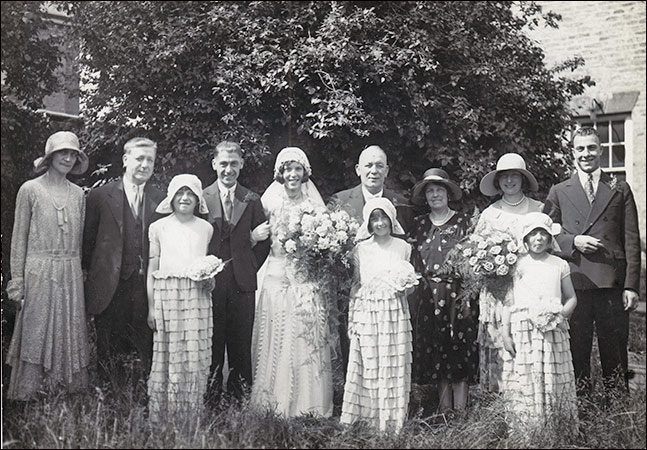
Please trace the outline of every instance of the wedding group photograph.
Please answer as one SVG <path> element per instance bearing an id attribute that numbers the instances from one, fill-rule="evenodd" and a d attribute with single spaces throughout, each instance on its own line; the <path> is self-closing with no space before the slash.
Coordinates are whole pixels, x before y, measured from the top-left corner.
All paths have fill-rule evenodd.
<path id="1" fill-rule="evenodd" d="M 646 362 L 646 3 L 640 1 L 265 1 L 2 1 L 2 178 L 2 448 L 638 448 L 647 447 Z"/>

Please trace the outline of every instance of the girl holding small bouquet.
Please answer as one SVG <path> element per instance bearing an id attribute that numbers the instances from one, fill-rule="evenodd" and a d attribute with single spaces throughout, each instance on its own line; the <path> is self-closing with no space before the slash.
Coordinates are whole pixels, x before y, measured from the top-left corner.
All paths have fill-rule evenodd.
<path id="1" fill-rule="evenodd" d="M 207 385 L 211 361 L 212 327 L 212 307 L 210 291 L 214 288 L 213 278 L 223 267 L 222 261 L 214 256 L 207 256 L 207 247 L 213 233 L 212 225 L 195 215 L 196 206 L 201 214 L 208 214 L 200 180 L 195 175 L 183 174 L 174 177 L 169 184 L 167 196 L 157 207 L 157 213 L 172 213 L 150 225 L 149 231 L 150 247 L 150 261 L 148 269 L 147 290 L 149 310 L 147 321 L 154 334 L 153 358 L 150 376 L 148 381 L 149 411 L 151 419 L 155 421 L 183 412 L 200 410 Z"/>
<path id="2" fill-rule="evenodd" d="M 411 387 L 412 331 L 407 295 L 418 282 L 413 266 L 409 262 L 412 246 L 402 239 L 394 238 L 392 234 L 404 234 L 403 230 L 396 218 L 396 209 L 387 198 L 368 199 L 363 209 L 364 221 L 357 234 L 358 243 L 353 251 L 353 259 L 355 270 L 355 289 L 350 301 L 348 334 L 350 341 L 349 359 L 340 422 L 349 424 L 359 420 L 365 420 L 382 431 L 400 431 L 407 414 Z"/>
<path id="3" fill-rule="evenodd" d="M 549 253 L 553 241 L 552 232 L 553 223 L 548 215 L 534 211 L 526 216 L 521 236 L 528 253 L 519 259 L 514 277 L 512 304 L 503 307 L 503 342 L 505 350 L 503 369 L 503 393 L 508 409 L 512 414 L 512 426 L 516 428 L 538 425 L 542 427 L 553 412 L 560 411 L 560 417 L 568 416 L 574 419 L 577 415 L 575 382 L 567 320 L 575 308 L 577 300 L 570 276 L 569 264 L 562 259 Z"/>

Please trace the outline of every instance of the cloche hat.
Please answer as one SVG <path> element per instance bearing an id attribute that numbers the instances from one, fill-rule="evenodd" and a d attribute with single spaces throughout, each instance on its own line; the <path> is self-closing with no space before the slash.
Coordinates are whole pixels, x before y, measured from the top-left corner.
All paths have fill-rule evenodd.
<path id="1" fill-rule="evenodd" d="M 186 186 L 198 197 L 199 203 L 199 212 L 202 214 L 208 214 L 208 209 L 203 195 L 202 184 L 198 177 L 192 174 L 181 174 L 173 177 L 173 178 L 169 184 L 166 198 L 160 202 L 155 211 L 162 214 L 173 213 L 172 202 L 174 197 L 181 188 Z"/>
<path id="2" fill-rule="evenodd" d="M 499 158 L 495 170 L 488 173 L 480 180 L 480 190 L 484 195 L 491 196 L 496 196 L 499 192 L 494 184 L 495 177 L 498 172 L 510 170 L 515 170 L 519 172 L 528 180 L 530 189 L 532 191 L 538 191 L 538 184 L 536 179 L 526 168 L 526 163 L 522 156 L 516 153 L 506 153 Z"/>
<path id="3" fill-rule="evenodd" d="M 449 178 L 449 176 L 445 170 L 438 168 L 431 168 L 426 170 L 423 176 L 423 179 L 419 181 L 414 185 L 412 197 L 412 203 L 418 205 L 422 205 L 426 204 L 425 195 L 425 189 L 427 184 L 432 183 L 436 183 L 444 185 L 451 193 L 451 200 L 459 200 L 462 196 L 462 191 L 458 185 Z"/>
<path id="4" fill-rule="evenodd" d="M 372 212 L 376 209 L 380 209 L 384 211 L 391 221 L 393 234 L 399 235 L 403 235 L 406 233 L 397 219 L 397 212 L 395 207 L 389 199 L 383 197 L 368 199 L 363 208 L 363 222 L 359 228 L 355 240 L 358 241 L 362 240 L 372 236 L 368 229 L 369 218 Z"/>
<path id="5" fill-rule="evenodd" d="M 46 170 L 49 164 L 49 159 L 54 152 L 61 150 L 75 150 L 77 153 L 77 160 L 69 174 L 77 175 L 85 173 L 88 170 L 89 162 L 87 155 L 81 150 L 78 138 L 74 133 L 67 131 L 59 131 L 48 137 L 45 146 L 45 154 L 33 161 L 34 169 L 37 173 Z"/>

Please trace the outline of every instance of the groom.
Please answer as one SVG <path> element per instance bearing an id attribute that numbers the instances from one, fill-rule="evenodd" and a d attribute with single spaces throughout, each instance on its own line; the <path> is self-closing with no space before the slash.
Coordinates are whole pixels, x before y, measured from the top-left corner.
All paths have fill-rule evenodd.
<path id="1" fill-rule="evenodd" d="M 224 260 L 232 259 L 216 277 L 216 287 L 212 292 L 213 320 L 212 359 L 210 380 L 207 392 L 207 401 L 212 404 L 217 402 L 222 392 L 224 356 L 226 349 L 229 372 L 226 392 L 240 399 L 252 383 L 251 342 L 255 308 L 256 273 L 269 253 L 269 229 L 259 196 L 236 182 L 244 163 L 242 149 L 238 143 L 223 141 L 217 145 L 213 154 L 212 167 L 218 179 L 204 190 L 204 196 L 209 211 L 208 220 L 215 228 L 208 252 Z"/>

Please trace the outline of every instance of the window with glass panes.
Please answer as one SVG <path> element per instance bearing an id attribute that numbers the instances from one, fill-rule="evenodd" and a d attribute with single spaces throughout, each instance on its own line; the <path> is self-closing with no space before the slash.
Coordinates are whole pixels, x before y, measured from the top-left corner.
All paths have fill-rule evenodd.
<path id="1" fill-rule="evenodd" d="M 581 126 L 590 126 L 595 128 L 600 136 L 600 142 L 602 151 L 601 160 L 601 167 L 604 172 L 615 174 L 619 179 L 626 180 L 626 151 L 625 128 L 625 123 L 626 115 L 609 117 L 598 117 L 595 121 L 587 120 L 578 121 Z"/>

